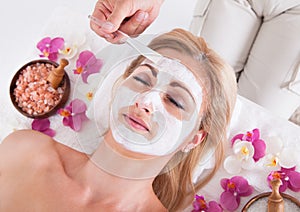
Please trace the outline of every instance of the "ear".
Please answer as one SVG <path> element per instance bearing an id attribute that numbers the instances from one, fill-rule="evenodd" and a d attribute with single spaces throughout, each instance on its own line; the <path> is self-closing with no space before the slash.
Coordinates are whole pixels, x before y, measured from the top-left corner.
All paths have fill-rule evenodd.
<path id="1" fill-rule="evenodd" d="M 203 130 L 199 130 L 193 138 L 191 142 L 187 143 L 186 146 L 185 146 L 181 149 L 183 150 L 181 151 L 186 153 L 198 146 L 203 141 L 207 135 L 207 134 L 208 133 Z"/>
<path id="2" fill-rule="evenodd" d="M 194 137 L 192 141 L 192 143 L 196 145 L 196 146 L 200 144 L 205 139 L 207 135 L 207 131 L 206 133 L 204 130 L 199 130 L 195 136 Z"/>

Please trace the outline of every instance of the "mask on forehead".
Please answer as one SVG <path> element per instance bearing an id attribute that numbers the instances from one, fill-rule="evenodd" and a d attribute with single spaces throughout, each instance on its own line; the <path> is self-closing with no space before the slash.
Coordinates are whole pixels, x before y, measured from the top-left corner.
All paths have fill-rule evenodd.
<path id="1" fill-rule="evenodd" d="M 151 69 L 139 71 L 138 68 L 126 79 L 121 83 L 117 87 L 112 101 L 110 113 L 110 126 L 114 139 L 126 149 L 131 151 L 149 155 L 161 156 L 173 153 L 187 138 L 199 123 L 198 117 L 200 108 L 202 103 L 202 90 L 194 75 L 183 65 L 177 61 L 165 58 L 155 65 L 145 60 L 142 64 L 147 64 L 155 68 L 156 72 L 153 79 L 150 86 L 144 84 L 145 79 L 140 79 L 138 74 L 147 73 L 151 76 Z M 170 112 L 170 107 L 176 114 Z M 181 108 L 177 105 L 184 106 Z M 172 84 L 177 86 L 171 86 Z"/>

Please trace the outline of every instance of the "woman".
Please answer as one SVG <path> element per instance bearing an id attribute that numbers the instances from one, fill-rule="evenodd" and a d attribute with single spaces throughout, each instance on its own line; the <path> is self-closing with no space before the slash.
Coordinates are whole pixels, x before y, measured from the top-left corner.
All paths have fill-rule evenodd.
<path id="1" fill-rule="evenodd" d="M 148 45 L 153 49 L 166 57 L 158 64 L 154 64 L 142 57 L 138 58 L 131 63 L 123 76 L 114 87 L 110 113 L 110 127 L 96 151 L 91 157 L 56 142 L 49 137 L 34 131 L 17 131 L 8 136 L 0 146 L 0 211 L 156 211 L 174 211 L 181 210 L 192 202 L 195 190 L 197 190 L 209 180 L 219 166 L 222 155 L 222 142 L 226 140 L 226 131 L 235 102 L 236 94 L 236 86 L 234 74 L 231 68 L 211 50 L 207 47 L 204 41 L 181 29 L 177 29 L 157 37 Z M 209 144 L 215 145 L 215 168 L 207 175 L 201 178 L 196 184 L 192 184 L 192 174 L 202 154 L 204 147 Z"/>

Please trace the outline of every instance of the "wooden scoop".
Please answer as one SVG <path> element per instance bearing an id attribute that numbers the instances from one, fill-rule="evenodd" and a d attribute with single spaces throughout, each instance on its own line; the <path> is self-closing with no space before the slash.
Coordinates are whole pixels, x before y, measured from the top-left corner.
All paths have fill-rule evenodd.
<path id="1" fill-rule="evenodd" d="M 64 59 L 61 59 L 60 62 L 59 66 L 56 68 L 55 68 L 52 70 L 47 78 L 47 80 L 54 89 L 58 89 L 57 88 L 61 82 L 64 76 L 65 72 L 64 67 L 68 65 L 69 64 L 68 60 Z"/>
<path id="2" fill-rule="evenodd" d="M 279 179 L 275 179 L 271 181 L 272 191 L 268 198 L 268 212 L 284 212 L 284 203 L 283 198 L 280 193 L 279 190 L 279 188 L 281 184 L 281 180 Z"/>

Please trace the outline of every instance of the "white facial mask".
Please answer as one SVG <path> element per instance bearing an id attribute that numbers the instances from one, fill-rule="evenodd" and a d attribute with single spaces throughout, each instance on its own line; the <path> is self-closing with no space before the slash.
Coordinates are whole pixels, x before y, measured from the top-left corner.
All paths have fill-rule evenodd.
<path id="1" fill-rule="evenodd" d="M 168 59 L 163 59 L 160 64 L 156 64 L 155 66 L 149 62 L 147 63 L 159 70 L 156 77 L 156 81 L 155 85 L 152 85 L 151 89 L 144 92 L 135 91 L 124 85 L 127 79 L 117 89 L 113 98 L 112 105 L 110 112 L 110 127 L 114 138 L 118 143 L 122 144 L 124 148 L 131 151 L 149 155 L 161 156 L 169 154 L 175 151 L 195 128 L 199 124 L 198 116 L 202 101 L 202 90 L 194 75 L 183 65 L 176 61 Z M 179 82 L 184 85 L 191 94 L 196 102 L 193 102 L 194 109 L 188 119 L 181 118 L 179 119 L 165 109 L 162 96 L 164 95 L 166 86 L 169 86 L 171 82 Z M 139 106 L 144 105 L 151 108 L 149 121 L 152 125 L 148 133 L 146 129 L 143 133 L 136 129 L 132 128 L 129 124 L 134 122 L 124 117 L 128 116 L 133 116 L 135 120 L 139 117 L 135 114 L 131 114 L 126 108 L 133 107 L 137 107 L 136 102 Z M 155 125 L 158 128 L 155 130 Z"/>

